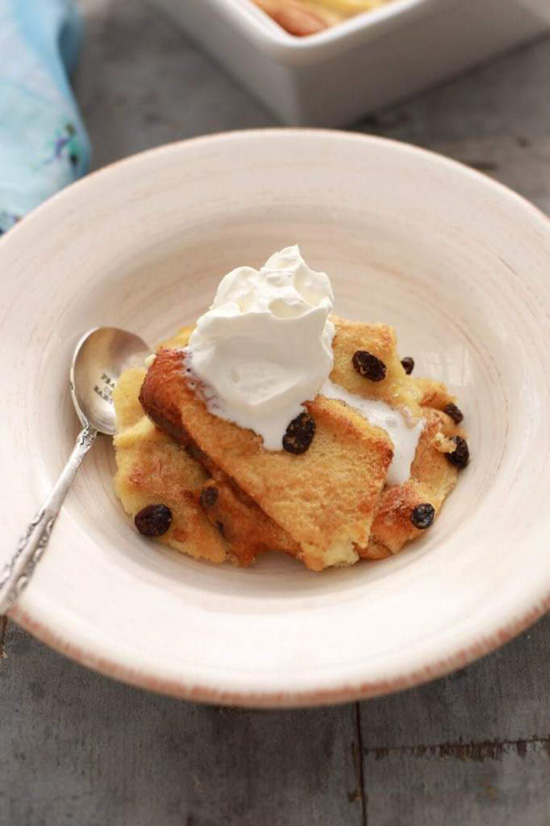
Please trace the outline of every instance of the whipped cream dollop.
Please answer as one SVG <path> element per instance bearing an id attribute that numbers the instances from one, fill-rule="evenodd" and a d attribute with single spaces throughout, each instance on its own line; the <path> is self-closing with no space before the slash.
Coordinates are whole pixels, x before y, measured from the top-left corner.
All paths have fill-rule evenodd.
<path id="1" fill-rule="evenodd" d="M 287 427 L 303 410 L 303 403 L 314 399 L 333 368 L 332 341 L 335 329 L 329 318 L 334 300 L 330 279 L 325 273 L 311 270 L 303 260 L 298 246 L 292 246 L 272 255 L 260 270 L 245 266 L 233 270 L 222 279 L 211 307 L 199 320 L 189 342 L 187 365 L 201 381 L 206 402 L 211 412 L 244 428 L 250 428 L 263 438 L 264 447 L 269 450 L 280 450 Z"/>
<path id="2" fill-rule="evenodd" d="M 320 394 L 328 398 L 342 401 L 359 413 L 373 425 L 381 428 L 387 432 L 394 446 L 394 455 L 387 474 L 387 485 L 399 485 L 405 483 L 410 476 L 410 470 L 425 423 L 424 418 L 417 421 L 411 421 L 399 410 L 392 407 L 383 401 L 364 398 L 349 392 L 344 388 L 328 380 L 320 390 Z"/>

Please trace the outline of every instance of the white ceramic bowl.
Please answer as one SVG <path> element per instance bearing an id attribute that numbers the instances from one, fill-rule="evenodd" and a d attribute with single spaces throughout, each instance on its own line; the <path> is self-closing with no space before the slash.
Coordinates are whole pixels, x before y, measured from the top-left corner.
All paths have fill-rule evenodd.
<path id="1" fill-rule="evenodd" d="M 141 538 L 123 514 L 112 492 L 113 457 L 109 439 L 101 441 L 87 460 L 54 530 L 51 545 L 12 617 L 43 641 L 81 662 L 120 679 L 185 698 L 263 706 L 310 704 L 346 700 L 397 690 L 448 672 L 495 648 L 527 626 L 550 605 L 549 423 L 550 397 L 550 223 L 534 207 L 500 185 L 447 159 L 398 143 L 341 133 L 267 130 L 202 138 L 147 152 L 89 176 L 35 211 L 0 242 L 2 381 L 2 558 L 6 557 L 67 458 L 77 426 L 68 395 L 67 372 L 72 349 L 83 331 L 94 325 L 116 325 L 136 331 L 152 342 L 193 319 L 207 307 L 220 276 L 239 263 L 259 264 L 275 249 L 299 241 L 308 262 L 332 275 L 339 313 L 357 319 L 388 322 L 398 329 L 401 353 L 415 356 L 418 373 L 448 381 L 466 412 L 473 460 L 435 525 L 421 541 L 391 560 L 315 575 L 288 558 L 266 557 L 247 570 L 195 562 Z"/>
<path id="2" fill-rule="evenodd" d="M 333 126 L 345 125 L 376 109 L 386 106 L 491 58 L 548 30 L 550 12 L 547 0 L 506 0 L 503 14 L 503 0 L 395 0 L 367 13 L 361 14 L 315 35 L 299 38 L 290 35 L 248 0 L 150 0 L 180 24 L 244 85 L 284 122 L 292 125 Z"/>

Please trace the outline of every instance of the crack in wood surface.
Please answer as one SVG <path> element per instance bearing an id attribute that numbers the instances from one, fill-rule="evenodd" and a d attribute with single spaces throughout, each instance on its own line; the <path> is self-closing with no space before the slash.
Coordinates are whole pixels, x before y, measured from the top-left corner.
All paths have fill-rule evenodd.
<path id="1" fill-rule="evenodd" d="M 367 799 L 365 787 L 364 772 L 364 758 L 367 751 L 363 747 L 362 739 L 361 710 L 360 703 L 355 703 L 355 714 L 356 736 L 357 740 L 352 743 L 352 750 L 356 773 L 357 790 L 353 796 L 353 800 L 360 800 L 361 806 L 362 821 L 362 826 L 367 826 Z"/>
<path id="2" fill-rule="evenodd" d="M 382 760 L 395 753 L 401 753 L 421 757 L 435 757 L 443 759 L 450 758 L 462 761 L 481 762 L 488 760 L 501 760 L 506 753 L 514 753 L 521 758 L 525 758 L 530 751 L 537 747 L 541 747 L 550 759 L 550 737 L 532 737 L 532 738 L 513 740 L 489 740 L 477 742 L 460 742 L 440 744 L 428 746 L 423 745 L 371 748 L 364 748 L 365 757 L 373 756 L 375 760 Z"/>
<path id="3" fill-rule="evenodd" d="M 6 657 L 5 650 L 5 642 L 7 634 L 8 619 L 5 615 L 0 618 L 0 663 Z"/>

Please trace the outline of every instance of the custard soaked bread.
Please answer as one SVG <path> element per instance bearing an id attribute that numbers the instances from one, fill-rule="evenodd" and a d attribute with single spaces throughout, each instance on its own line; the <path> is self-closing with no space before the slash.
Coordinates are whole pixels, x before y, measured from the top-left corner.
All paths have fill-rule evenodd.
<path id="1" fill-rule="evenodd" d="M 335 318 L 335 336 L 333 340 L 334 366 L 330 377 L 331 381 L 360 397 L 381 400 L 392 406 L 406 411 L 407 416 L 416 419 L 421 418 L 425 422 L 410 470 L 410 478 L 401 484 L 387 486 L 382 495 L 368 545 L 359 551 L 363 558 L 383 558 L 399 551 L 405 543 L 417 537 L 432 524 L 444 501 L 456 485 L 461 461 L 454 462 L 447 460 L 456 450 L 455 438 L 464 438 L 464 433 L 458 426 L 463 419 L 453 397 L 442 383 L 426 379 L 416 379 L 407 373 L 407 359 L 404 366 L 397 352 L 395 331 L 381 323 L 372 325 Z M 374 358 L 365 362 L 365 369 L 353 365 L 356 354 L 368 352 Z M 376 374 L 376 359 L 383 365 L 383 375 Z"/>
<path id="2" fill-rule="evenodd" d="M 127 513 L 134 517 L 144 509 L 162 505 L 171 511 L 170 524 L 165 531 L 159 532 L 164 525 L 160 525 L 157 530 L 152 526 L 149 534 L 191 556 L 215 562 L 224 562 L 228 556 L 228 549 L 219 531 L 206 518 L 200 504 L 200 493 L 210 477 L 197 462 L 171 438 L 156 427 L 145 415 L 138 398 L 146 371 L 132 367 L 121 376 L 113 393 L 117 419 L 117 434 L 114 441 L 117 466 L 115 489 Z M 157 517 L 153 511 L 153 519 L 162 522 L 162 510 Z"/>
<path id="3" fill-rule="evenodd" d="M 375 559 L 383 558 L 396 553 L 408 542 L 416 538 L 432 525 L 444 502 L 456 485 L 460 466 L 452 463 L 446 458 L 456 453 L 456 444 L 453 439 L 465 436 L 450 417 L 438 410 L 425 410 L 426 424 L 419 441 L 409 480 L 401 485 L 386 487 L 381 497 L 368 546 L 360 551 L 361 557 Z"/>
<path id="4" fill-rule="evenodd" d="M 416 381 L 407 375 L 397 352 L 396 334 L 392 328 L 382 324 L 369 324 L 350 321 L 333 316 L 335 331 L 333 342 L 334 365 L 330 377 L 331 381 L 358 396 L 382 401 L 390 405 L 407 411 L 407 415 L 414 419 L 422 416 L 421 404 L 423 396 L 423 389 L 419 388 Z M 369 354 L 369 358 L 359 356 L 365 353 Z"/>
<path id="5" fill-rule="evenodd" d="M 117 435 L 114 441 L 117 468 L 115 490 L 126 512 L 134 519 L 145 507 L 153 508 L 160 503 L 168 503 L 172 513 L 172 521 L 166 532 L 155 534 L 161 541 L 192 556 L 219 563 L 228 559 L 242 565 L 251 564 L 259 554 L 268 550 L 283 552 L 296 557 L 301 552 L 298 544 L 248 497 L 206 455 L 191 447 L 187 436 L 181 427 L 178 413 L 167 406 L 164 412 L 163 429 L 156 427 L 146 415 L 139 400 L 139 395 L 147 370 L 134 368 L 123 374 L 115 389 L 114 400 L 117 417 Z M 159 347 L 186 347 L 192 328 L 186 326 Z M 188 444 L 189 450 L 183 449 L 182 444 Z"/>
<path id="6" fill-rule="evenodd" d="M 114 441 L 117 467 L 115 490 L 126 512 L 134 519 L 145 510 L 151 513 L 148 522 L 140 530 L 191 556 L 218 563 L 229 559 L 246 566 L 265 550 L 281 551 L 297 556 L 300 550 L 298 545 L 257 507 L 253 501 L 235 493 L 235 487 L 220 470 L 213 476 L 198 461 L 174 439 L 155 426 L 145 414 L 139 400 L 139 393 L 146 374 L 145 370 L 134 368 L 125 372 L 117 384 L 114 394 L 118 432 Z M 163 530 L 162 520 L 165 507 L 170 510 L 170 524 Z"/>
<path id="7" fill-rule="evenodd" d="M 325 548 L 304 550 L 289 521 L 300 521 L 298 504 L 283 515 L 282 523 L 263 509 L 255 496 L 265 488 L 256 479 L 251 495 L 233 474 L 236 449 L 239 456 L 239 465 L 248 468 L 251 449 L 266 456 L 267 465 L 274 454 L 257 450 L 258 438 L 248 431 L 245 450 L 235 447 L 231 424 L 212 416 L 184 381 L 183 352 L 192 328 L 185 328 L 165 343 L 143 387 L 143 403 L 158 428 L 146 417 L 138 398 L 146 371 L 130 370 L 122 379 L 115 392 L 119 429 L 116 441 L 118 468 L 116 490 L 128 513 L 134 516 L 143 506 L 161 499 L 175 503 L 174 488 L 180 497 L 174 508 L 174 524 L 163 540 L 193 555 L 220 562 L 228 557 L 247 565 L 265 550 L 277 550 L 302 559 L 308 567 L 318 569 L 333 564 L 350 564 L 357 557 L 348 542 L 347 553 L 340 558 Z M 368 541 L 354 541 L 354 547 L 361 557 L 375 559 L 390 556 L 429 527 L 456 483 L 459 469 L 445 458 L 457 448 L 452 438 L 465 435 L 452 418 L 438 409 L 419 407 L 429 402 L 441 408 L 453 403 L 443 384 L 408 377 L 395 351 L 394 331 L 382 325 L 365 325 L 335 319 L 336 333 L 333 344 L 335 357 L 331 379 L 359 395 L 398 401 L 426 419 L 409 478 L 403 485 L 386 486 L 374 506 L 375 516 Z M 386 378 L 376 384 L 376 390 L 352 367 L 353 354 L 362 349 L 376 354 L 388 367 Z M 284 509 L 288 491 L 283 470 L 276 473 L 283 481 L 285 496 L 280 498 L 278 488 L 270 486 L 269 493 Z M 182 410 L 192 411 L 191 430 L 202 426 L 203 436 L 195 440 L 183 421 Z M 316 486 L 318 497 L 307 507 L 323 511 L 327 490 Z M 328 495 L 331 500 L 338 476 L 329 469 Z M 388 456 L 375 473 L 377 479 L 386 474 Z M 311 487 L 300 474 L 297 482 L 300 492 Z M 215 435 L 220 424 L 231 449 Z M 296 461 L 291 455 L 280 453 L 284 465 Z M 348 422 L 354 411 L 339 405 Z M 345 487 L 349 468 L 347 463 L 341 484 Z M 210 530 L 205 528 L 204 521 L 210 522 Z M 323 409 L 321 398 L 316 409 Z M 321 521 L 317 530 L 325 530 Z"/>
<path id="8" fill-rule="evenodd" d="M 223 278 L 211 307 L 193 327 L 187 327 L 163 343 L 147 371 L 132 370 L 121 378 L 114 394 L 118 428 L 115 442 L 117 469 L 115 484 L 120 500 L 142 534 L 154 536 L 184 552 L 218 563 L 227 559 L 245 566 L 269 549 L 300 559 L 309 569 L 316 570 L 390 556 L 430 528 L 470 456 L 461 423 L 464 416 L 444 385 L 434 380 L 413 378 L 414 359 L 398 357 L 395 332 L 385 325 L 351 322 L 332 315 L 333 295 L 328 275 L 309 269 L 296 246 L 273 255 L 259 271 L 243 266 Z"/>
<path id="9" fill-rule="evenodd" d="M 198 388 L 184 368 L 185 354 L 181 351 L 165 349 L 160 351 L 148 372 L 140 396 L 143 409 L 160 428 L 178 426 L 181 430 L 180 443 L 197 447 L 300 546 L 299 556 L 309 568 L 319 570 L 330 565 L 351 564 L 358 559 L 357 549 L 367 544 L 372 523 L 393 454 L 391 441 L 385 432 L 371 425 L 363 418 L 340 402 L 319 398 L 307 404 L 307 409 L 315 424 L 315 435 L 307 451 L 299 455 L 283 451 L 266 451 L 259 436 L 209 412 Z"/>

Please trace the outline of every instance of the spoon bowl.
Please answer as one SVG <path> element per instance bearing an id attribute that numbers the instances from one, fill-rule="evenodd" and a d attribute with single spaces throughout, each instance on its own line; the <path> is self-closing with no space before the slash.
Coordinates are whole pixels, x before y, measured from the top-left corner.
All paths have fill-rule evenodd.
<path id="1" fill-rule="evenodd" d="M 144 360 L 151 353 L 150 349 L 141 338 L 134 334 L 118 328 L 110 327 L 93 328 L 85 334 L 76 346 L 70 372 L 71 394 L 77 414 L 83 426 L 90 425 L 103 434 L 113 436 L 116 431 L 115 415 L 112 400 L 112 392 L 121 373 L 130 367 L 143 365 Z"/>

